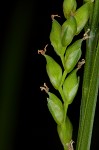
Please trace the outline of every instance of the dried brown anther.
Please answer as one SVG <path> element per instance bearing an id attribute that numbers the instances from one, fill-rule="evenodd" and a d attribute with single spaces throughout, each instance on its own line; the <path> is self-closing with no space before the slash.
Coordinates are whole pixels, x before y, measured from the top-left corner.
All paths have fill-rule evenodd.
<path id="1" fill-rule="evenodd" d="M 44 90 L 47 94 L 49 91 L 49 89 L 47 85 L 46 84 L 45 82 L 44 85 L 40 87 L 41 91 L 43 91 Z"/>
<path id="2" fill-rule="evenodd" d="M 51 15 L 51 17 L 52 21 L 53 21 L 55 17 L 59 17 L 59 18 L 61 17 L 57 14 L 55 15 Z"/>
<path id="3" fill-rule="evenodd" d="M 82 66 L 83 65 L 85 64 L 85 59 L 82 59 L 82 60 L 78 62 L 77 69 L 79 70 Z"/>
<path id="4" fill-rule="evenodd" d="M 38 54 L 40 54 L 45 55 L 47 46 L 49 45 L 47 44 L 44 48 L 43 50 L 38 50 Z"/>
<path id="5" fill-rule="evenodd" d="M 87 36 L 90 31 L 89 27 L 86 32 L 85 32 L 83 36 L 85 36 L 83 37 Z"/>
<path id="6" fill-rule="evenodd" d="M 89 27 L 86 32 L 84 34 L 82 39 L 85 40 L 91 38 L 88 34 L 90 31 Z"/>
<path id="7" fill-rule="evenodd" d="M 67 144 L 66 144 L 68 148 L 68 150 L 74 150 L 73 145 L 74 141 L 72 139 L 69 144 L 68 142 Z"/>

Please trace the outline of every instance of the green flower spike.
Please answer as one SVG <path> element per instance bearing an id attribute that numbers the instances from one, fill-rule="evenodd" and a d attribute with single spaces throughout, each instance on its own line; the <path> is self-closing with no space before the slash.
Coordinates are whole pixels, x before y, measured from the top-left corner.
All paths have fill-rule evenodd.
<path id="1" fill-rule="evenodd" d="M 72 71 L 75 66 L 80 58 L 82 53 L 81 50 L 82 41 L 84 40 L 80 39 L 78 40 L 68 47 L 66 51 L 65 60 L 65 65 L 64 66 L 68 73 Z"/>
<path id="2" fill-rule="evenodd" d="M 62 40 L 62 45 L 66 47 L 71 43 L 73 39 L 75 34 L 76 34 L 77 28 L 77 24 L 75 18 L 72 16 L 64 22 L 62 26 L 61 38 Z"/>
<path id="3" fill-rule="evenodd" d="M 64 67 L 67 72 L 67 73 L 71 72 L 79 60 L 81 56 L 82 52 L 81 49 L 82 41 L 86 40 L 86 39 L 90 38 L 88 35 L 88 31 L 89 33 L 90 29 L 86 29 L 88 30 L 84 33 L 83 38 L 78 40 L 71 45 L 67 48 L 65 56 L 65 60 Z"/>
<path id="4" fill-rule="evenodd" d="M 77 24 L 77 30 L 76 35 L 78 35 L 85 26 L 89 18 L 90 14 L 90 8 L 91 4 L 92 3 L 88 2 L 83 5 L 76 11 L 74 16 L 76 20 Z"/>
<path id="5" fill-rule="evenodd" d="M 61 39 L 61 25 L 57 22 L 59 21 L 55 20 L 55 17 L 61 17 L 57 15 L 51 15 L 52 21 L 52 28 L 50 34 L 50 39 L 51 45 L 52 45 L 54 49 L 58 56 L 59 54 L 60 57 L 64 55 L 66 48 L 67 47 L 62 46 Z"/>
<path id="6" fill-rule="evenodd" d="M 64 111 L 63 106 L 61 101 L 57 96 L 52 93 L 49 92 L 49 94 L 48 92 L 49 98 L 47 98 L 47 103 L 48 101 L 47 105 L 49 110 L 53 117 L 55 121 L 58 125 L 62 124 L 64 116 Z"/>
<path id="7" fill-rule="evenodd" d="M 67 143 L 70 143 L 72 139 L 72 134 L 73 128 L 71 123 L 67 115 L 66 118 L 65 123 L 64 121 L 61 125 L 57 125 L 57 131 L 62 144 L 64 148 L 64 150 L 70 150 L 68 148 L 71 146 Z"/>
<path id="8" fill-rule="evenodd" d="M 63 91 L 65 96 L 66 102 L 67 104 L 71 104 L 73 101 L 76 95 L 78 89 L 79 83 L 80 78 L 78 77 L 77 76 L 77 71 L 81 68 L 84 63 L 85 65 L 85 61 L 83 58 L 79 63 L 78 61 L 78 65 L 77 68 L 70 73 L 65 80 L 63 86 Z"/>
<path id="9" fill-rule="evenodd" d="M 66 103 L 71 104 L 74 99 L 74 98 L 76 95 L 78 89 L 79 83 L 79 77 L 77 77 L 77 69 L 76 69 L 72 71 L 65 80 L 63 86 L 63 91 L 65 96 L 66 102 Z"/>
<path id="10" fill-rule="evenodd" d="M 61 80 L 62 76 L 62 69 L 58 63 L 51 57 L 45 54 L 47 45 L 46 45 L 44 49 L 45 50 L 38 50 L 38 53 L 43 55 L 46 59 L 47 64 L 46 65 L 46 70 L 51 83 L 52 83 L 53 87 L 58 90 Z"/>
<path id="11" fill-rule="evenodd" d="M 45 86 L 40 87 L 40 89 L 45 91 L 49 96 L 49 98 L 47 98 L 47 105 L 50 112 L 55 121 L 58 125 L 61 125 L 63 121 L 64 115 L 64 110 L 63 105 L 60 99 L 54 94 L 50 92 L 49 93 L 49 89 L 46 84 L 45 82 L 44 85 Z"/>
<path id="12" fill-rule="evenodd" d="M 77 6 L 77 4 L 76 0 L 64 0 L 63 3 L 63 12 L 66 19 L 67 19 L 74 14 Z"/>

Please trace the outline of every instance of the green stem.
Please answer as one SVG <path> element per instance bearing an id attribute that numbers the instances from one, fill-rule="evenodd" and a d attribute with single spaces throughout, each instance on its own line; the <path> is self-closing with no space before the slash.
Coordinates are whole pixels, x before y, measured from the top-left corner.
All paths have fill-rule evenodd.
<path id="1" fill-rule="evenodd" d="M 62 86 L 66 77 L 67 73 L 66 69 L 63 74 L 61 82 L 58 90 L 61 96 L 63 101 L 65 102 L 65 98 L 62 88 Z"/>
<path id="2" fill-rule="evenodd" d="M 98 42 L 99 36 L 99 30 L 97 35 L 97 26 L 99 22 L 98 20 L 99 14 L 99 0 L 95 0 L 93 15 L 92 20 L 92 24 L 91 22 L 89 28 L 91 28 L 91 30 L 90 34 L 91 38 L 87 40 L 86 47 L 86 62 L 84 72 L 83 84 L 82 91 L 82 98 L 80 112 L 80 117 L 79 128 L 78 132 L 77 145 L 76 150 L 89 150 L 90 148 L 91 139 L 93 126 L 95 111 L 97 98 L 98 86 L 99 78 L 98 80 L 99 72 L 99 42 Z M 97 42 L 98 43 L 98 47 L 97 44 Z"/>
<path id="3" fill-rule="evenodd" d="M 97 25 L 99 21 L 99 19 L 96 18 L 99 18 L 99 0 L 95 0 L 94 8 L 93 13 L 92 21 L 89 26 L 89 27 L 91 30 L 90 35 L 88 36 L 92 37 L 88 39 L 86 43 L 86 55 L 85 59 L 86 61 L 84 71 L 83 86 L 82 95 L 82 99 L 85 99 L 86 102 L 86 99 L 88 91 L 89 86 L 92 67 L 92 62 L 93 62 L 96 50 L 95 51 L 97 44 L 98 36 L 97 32 L 98 34 L 97 29 Z"/>
<path id="4" fill-rule="evenodd" d="M 83 83 L 82 90 L 82 99 L 81 104 L 80 115 L 80 119 L 79 123 L 80 121 L 79 127 L 80 129 L 80 125 L 83 119 L 84 111 L 86 110 L 84 110 L 86 103 L 86 101 L 88 93 L 90 81 L 90 79 L 92 72 L 92 65 L 95 58 L 96 49 L 97 45 L 97 43 L 99 36 L 99 31 L 95 30 L 97 29 L 97 24 L 99 21 L 97 23 L 98 18 L 97 20 L 96 17 L 99 16 L 99 1 L 97 0 L 96 0 L 94 6 L 92 21 L 92 23 L 90 23 L 89 27 L 91 30 L 90 35 L 91 39 L 90 37 L 86 42 L 86 55 L 85 59 L 86 61 L 84 71 Z"/>
<path id="5" fill-rule="evenodd" d="M 67 73 L 66 69 L 63 74 L 61 82 L 58 90 L 61 96 L 63 101 L 65 102 L 66 101 L 65 98 L 62 88 L 62 86 L 66 77 Z"/>
<path id="6" fill-rule="evenodd" d="M 65 124 L 67 114 L 68 106 L 68 105 L 65 101 L 64 104 L 64 122 Z"/>
<path id="7" fill-rule="evenodd" d="M 61 88 L 60 86 L 58 90 L 62 98 L 63 102 L 65 102 L 65 97 L 63 92 L 62 87 Z"/>
<path id="8" fill-rule="evenodd" d="M 99 22 L 99 18 L 98 20 L 99 14 L 99 0 L 95 0 L 94 7 L 93 15 L 91 25 L 90 23 L 91 27 L 92 32 L 97 26 Z"/>
<path id="9" fill-rule="evenodd" d="M 60 84 L 60 88 L 62 86 L 66 77 L 67 73 L 66 68 L 63 74 L 62 79 Z"/>
<path id="10" fill-rule="evenodd" d="M 81 125 L 79 131 L 78 141 L 76 150 L 89 150 L 90 148 L 91 139 L 92 133 L 93 124 L 95 112 L 96 105 L 97 99 L 98 88 L 99 78 L 99 42 L 98 45 L 95 59 L 93 63 L 93 65 L 91 79 L 89 87 L 88 95 L 86 100 L 86 104 L 84 110 L 85 110 L 83 115 L 83 119 L 81 123 Z"/>
<path id="11" fill-rule="evenodd" d="M 62 56 L 60 56 L 63 67 L 64 67 L 64 61 L 65 63 L 64 56 L 63 54 Z"/>

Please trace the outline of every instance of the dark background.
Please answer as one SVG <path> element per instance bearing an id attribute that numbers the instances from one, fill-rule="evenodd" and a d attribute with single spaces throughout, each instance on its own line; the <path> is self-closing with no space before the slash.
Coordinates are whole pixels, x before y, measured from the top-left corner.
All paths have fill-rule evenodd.
<path id="1" fill-rule="evenodd" d="M 46 44 L 50 44 L 49 45 L 46 52 L 56 60 L 60 61 L 59 57 L 54 52 L 49 40 L 49 36 L 51 28 L 51 14 L 59 14 L 62 18 L 57 20 L 62 24 L 65 20 L 62 10 L 62 0 L 41 0 L 43 1 L 35 0 L 20 1 L 16 0 L 10 0 L 8 1 L 3 1 L 0 8 L 1 21 L 0 30 L 1 43 L 0 45 L 1 49 L 0 70 L 1 68 L 0 81 L 1 85 L 0 86 L 1 90 L 0 95 L 0 147 L 1 150 L 9 150 L 37 149 L 35 150 L 41 149 L 48 150 L 53 149 L 62 150 L 63 148 L 58 137 L 56 129 L 56 124 L 48 110 L 46 101 L 47 95 L 43 92 L 41 92 L 39 88 L 45 81 L 49 87 L 51 92 L 57 93 L 50 83 L 45 68 L 46 62 L 43 56 L 37 54 L 38 49 L 43 49 Z M 79 75 L 81 78 L 80 86 L 76 97 L 71 106 L 69 106 L 68 115 L 74 127 L 73 135 L 73 139 L 75 142 L 74 146 L 76 145 L 76 141 L 78 128 L 79 114 L 80 109 L 81 93 L 81 88 L 83 76 L 83 66 L 79 73 Z M 98 145 L 99 124 L 98 113 L 99 103 L 97 103 L 96 115 L 94 124 L 92 142 L 91 149 L 96 149 Z M 83 52 L 82 57 L 84 57 L 85 53 L 84 45 L 82 46 Z M 82 37 L 84 31 L 82 31 L 77 38 Z M 82 5 L 82 1 L 78 1 L 78 7 Z"/>

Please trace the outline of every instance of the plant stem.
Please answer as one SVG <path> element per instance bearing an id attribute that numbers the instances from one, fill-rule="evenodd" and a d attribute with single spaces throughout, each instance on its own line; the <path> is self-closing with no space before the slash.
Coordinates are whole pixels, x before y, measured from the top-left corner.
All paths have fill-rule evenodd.
<path id="1" fill-rule="evenodd" d="M 64 102 L 64 122 L 65 124 L 67 114 L 68 106 L 67 102 Z"/>
<path id="2" fill-rule="evenodd" d="M 97 30 L 97 25 L 99 21 L 97 18 L 99 17 L 99 1 L 97 0 L 95 0 L 94 8 L 93 12 L 93 16 L 91 18 L 92 22 L 90 22 L 89 27 L 87 27 L 91 29 L 89 37 L 90 35 L 91 39 L 90 37 L 86 42 L 86 56 L 85 60 L 86 60 L 84 71 L 83 83 L 82 92 L 83 106 L 85 102 L 86 104 L 86 99 L 88 91 L 90 81 L 92 66 L 92 62 L 93 62 L 96 51 L 97 41 L 98 41 L 99 33 Z"/>
<path id="3" fill-rule="evenodd" d="M 65 62 L 64 57 L 63 55 L 61 56 L 60 56 L 63 67 L 64 67 L 64 60 Z"/>
<path id="4" fill-rule="evenodd" d="M 90 22 L 89 27 L 91 30 L 90 34 L 91 38 L 87 40 L 86 45 L 86 62 L 84 72 L 83 84 L 82 91 L 82 98 L 80 112 L 80 117 L 79 128 L 77 141 L 77 145 L 76 150 L 88 150 L 90 149 L 90 145 L 92 133 L 92 131 L 94 119 L 95 110 L 97 98 L 98 87 L 99 65 L 99 42 L 98 42 L 99 37 L 99 32 L 97 28 L 98 23 L 99 23 L 98 19 L 99 15 L 99 0 L 95 0 L 94 9 L 93 11 L 92 22 Z M 97 42 L 98 43 L 98 47 L 97 44 Z"/>
<path id="5" fill-rule="evenodd" d="M 99 42 L 98 45 L 95 59 L 93 65 L 91 80 L 90 82 L 88 94 L 86 102 L 86 105 L 84 111 L 85 109 L 83 116 L 82 116 L 83 118 L 82 123 L 80 127 L 82 127 L 79 130 L 78 142 L 77 149 L 75 150 L 89 150 L 90 148 L 90 144 L 92 132 L 94 117 L 96 105 L 97 99 L 98 88 L 99 78 Z"/>
<path id="6" fill-rule="evenodd" d="M 58 90 L 61 96 L 63 101 L 65 102 L 65 97 L 63 92 L 62 87 L 59 87 L 59 90 Z"/>
<path id="7" fill-rule="evenodd" d="M 63 74 L 61 82 L 58 90 L 64 102 L 65 102 L 65 98 L 62 88 L 62 86 L 66 77 L 67 73 L 66 69 Z"/>
<path id="8" fill-rule="evenodd" d="M 67 73 L 66 68 L 63 74 L 62 79 L 60 85 L 61 86 L 62 86 L 66 77 Z"/>

